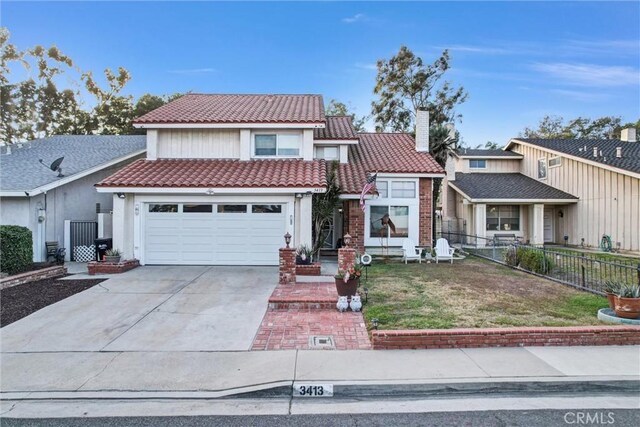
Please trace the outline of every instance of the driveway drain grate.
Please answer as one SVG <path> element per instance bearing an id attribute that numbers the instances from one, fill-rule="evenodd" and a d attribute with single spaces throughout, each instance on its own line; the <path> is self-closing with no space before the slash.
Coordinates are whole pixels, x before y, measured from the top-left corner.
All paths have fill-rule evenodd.
<path id="1" fill-rule="evenodd" d="M 309 336 L 309 348 L 314 349 L 324 349 L 335 348 L 335 344 L 334 341 L 333 336 L 329 335 L 330 336 Z"/>

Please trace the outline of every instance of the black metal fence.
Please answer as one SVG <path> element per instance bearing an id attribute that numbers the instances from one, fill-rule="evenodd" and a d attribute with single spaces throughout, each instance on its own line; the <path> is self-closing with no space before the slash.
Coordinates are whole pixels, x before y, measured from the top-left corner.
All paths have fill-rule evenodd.
<path id="1" fill-rule="evenodd" d="M 540 276 L 590 292 L 602 295 L 607 281 L 612 281 L 626 283 L 640 283 L 640 260 L 633 258 L 627 258 L 607 253 L 589 253 L 570 248 L 537 246 L 523 244 L 516 238 L 507 238 L 489 239 L 476 236 L 457 233 L 442 233 L 441 236 L 452 242 L 460 242 L 457 246 L 466 252 L 487 259 L 521 269 Z"/>

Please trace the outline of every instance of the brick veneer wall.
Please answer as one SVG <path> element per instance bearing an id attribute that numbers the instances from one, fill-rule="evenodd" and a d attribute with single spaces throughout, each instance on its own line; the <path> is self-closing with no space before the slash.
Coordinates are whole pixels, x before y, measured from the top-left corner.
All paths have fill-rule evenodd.
<path id="1" fill-rule="evenodd" d="M 346 270 L 351 268 L 355 264 L 356 258 L 356 249 L 349 247 L 343 247 L 338 250 L 338 268 L 341 270 Z"/>
<path id="2" fill-rule="evenodd" d="M 296 250 L 293 248 L 279 248 L 279 283 L 284 284 L 294 284 L 296 281 Z"/>
<path id="3" fill-rule="evenodd" d="M 307 276 L 319 276 L 321 273 L 321 264 L 318 262 L 306 265 L 296 265 L 296 275 Z"/>
<path id="4" fill-rule="evenodd" d="M 89 275 L 102 274 L 117 274 L 125 272 L 133 269 L 139 266 L 139 260 L 135 259 L 130 259 L 132 260 L 127 260 L 117 263 L 103 262 L 105 261 L 99 262 L 95 261 L 89 262 L 87 266 Z"/>
<path id="5" fill-rule="evenodd" d="M 634 326 L 587 326 L 585 327 L 529 327 L 507 328 L 472 329 L 409 330 L 372 330 L 372 344 L 374 349 L 417 349 L 450 348 L 505 347 L 534 346 L 569 346 L 592 345 L 640 345 L 640 327 Z"/>
<path id="6" fill-rule="evenodd" d="M 419 245 L 424 246 L 431 246 L 433 241 L 432 228 L 433 221 L 432 212 L 433 195 L 432 192 L 432 178 L 419 178 Z"/>
<path id="7" fill-rule="evenodd" d="M 365 225 L 364 214 L 359 205 L 359 200 L 348 200 L 344 202 L 343 210 L 344 208 L 344 233 L 352 236 L 352 245 L 358 252 L 364 252 L 364 245 Z"/>
<path id="8" fill-rule="evenodd" d="M 59 266 L 55 266 L 33 271 L 17 274 L 0 279 L 0 289 L 3 289 L 22 284 L 52 278 L 61 277 L 67 274 L 67 268 L 61 265 Z"/>

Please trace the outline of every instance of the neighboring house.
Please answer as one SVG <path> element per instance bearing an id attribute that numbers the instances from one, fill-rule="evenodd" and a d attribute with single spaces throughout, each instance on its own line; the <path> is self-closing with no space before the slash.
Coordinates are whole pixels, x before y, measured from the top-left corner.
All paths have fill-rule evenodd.
<path id="1" fill-rule="evenodd" d="M 568 244 L 598 247 L 604 234 L 611 236 L 614 248 L 640 252 L 640 144 L 635 139 L 635 129 L 626 129 L 621 140 L 565 140 L 516 138 L 511 140 L 503 150 L 460 150 L 452 155 L 448 163 L 443 196 L 443 226 L 463 230 L 468 234 L 487 238 L 516 235 L 533 244 L 553 243 L 564 244 L 566 235 Z"/>
<path id="2" fill-rule="evenodd" d="M 33 232 L 34 261 L 38 262 L 46 259 L 45 241 L 57 241 L 61 248 L 65 245 L 65 221 L 97 221 L 97 211 L 109 212 L 112 207 L 112 195 L 96 193 L 94 185 L 120 168 L 143 155 L 146 149 L 144 136 L 109 136 L 76 135 L 72 136 L 55 136 L 3 147 L 0 157 L 0 224 L 25 226 Z M 64 157 L 61 167 L 62 176 L 48 168 L 59 157 Z M 71 256 L 71 250 L 67 247 L 67 257 Z"/>
<path id="3" fill-rule="evenodd" d="M 188 94 L 137 119 L 134 125 L 147 130 L 147 159 L 137 161 L 98 184 L 98 192 L 114 193 L 114 245 L 123 251 L 125 258 L 138 258 L 142 264 L 193 264 L 278 265 L 278 248 L 284 246 L 284 233 L 292 234 L 292 246 L 312 243 L 312 195 L 326 191 L 327 170 L 331 162 L 339 162 L 338 176 L 344 201 L 334 217 L 327 246 L 334 247 L 346 232 L 353 236 L 355 246 L 362 251 L 365 247 L 400 246 L 406 236 L 423 245 L 431 245 L 432 177 L 444 177 L 444 172 L 428 153 L 428 114 L 420 112 L 418 120 L 418 141 L 405 134 L 386 134 L 356 133 L 348 116 L 325 117 L 321 95 L 240 95 Z M 368 176 L 376 172 L 379 197 L 368 196 L 365 213 L 359 207 L 359 196 Z M 386 214 L 395 225 L 395 232 L 380 225 Z"/>

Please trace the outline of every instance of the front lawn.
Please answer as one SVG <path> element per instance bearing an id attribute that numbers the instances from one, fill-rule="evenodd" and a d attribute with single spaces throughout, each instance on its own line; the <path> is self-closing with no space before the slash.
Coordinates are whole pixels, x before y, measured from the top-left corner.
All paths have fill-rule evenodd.
<path id="1" fill-rule="evenodd" d="M 363 310 L 369 326 L 373 318 L 378 318 L 380 329 L 425 329 L 481 327 L 540 326 L 568 326 L 601 324 L 597 318 L 597 310 L 607 306 L 606 298 L 580 291 L 473 256 L 453 263 L 425 264 L 375 261 L 368 271 L 368 282 L 361 285 L 369 288 L 368 301 Z"/>

